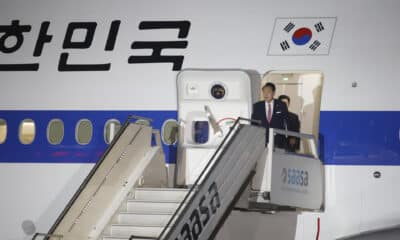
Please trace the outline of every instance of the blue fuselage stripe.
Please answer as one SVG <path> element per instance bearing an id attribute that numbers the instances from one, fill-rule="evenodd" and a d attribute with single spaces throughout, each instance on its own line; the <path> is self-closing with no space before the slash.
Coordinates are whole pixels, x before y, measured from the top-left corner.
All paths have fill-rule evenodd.
<path id="1" fill-rule="evenodd" d="M 97 161 L 108 145 L 104 142 L 104 124 L 111 119 L 117 119 L 122 123 L 131 114 L 153 119 L 152 127 L 159 130 L 166 119 L 177 119 L 177 111 L 21 111 L 0 111 L 0 118 L 7 121 L 8 134 L 5 143 L 0 144 L 0 162 L 15 163 L 93 163 Z M 400 111 L 321 111 L 320 119 L 319 152 L 325 164 L 332 165 L 400 165 L 400 142 L 399 138 L 400 118 Z M 53 119 L 62 119 L 65 126 L 65 135 L 61 145 L 52 145 L 47 142 L 47 124 Z M 88 119 L 92 121 L 93 127 L 93 139 L 88 145 L 80 145 L 76 143 L 75 136 L 76 123 L 81 119 Z M 29 145 L 22 145 L 18 138 L 18 131 L 21 121 L 28 118 L 34 120 L 36 125 L 36 134 L 34 142 Z M 176 146 L 163 145 L 168 163 L 176 162 Z"/>
<path id="2" fill-rule="evenodd" d="M 325 164 L 348 165 L 400 165 L 400 138 L 399 134 L 400 126 L 400 111 L 322 111 L 320 117 L 320 152 L 324 160 Z"/>
<path id="3" fill-rule="evenodd" d="M 7 138 L 4 144 L 0 144 L 0 162 L 27 163 L 95 163 L 101 156 L 107 147 L 104 138 L 104 127 L 107 121 L 111 119 L 117 119 L 123 124 L 129 115 L 135 115 L 153 119 L 152 126 L 157 129 L 161 129 L 163 122 L 168 119 L 177 119 L 177 111 L 0 111 L 0 119 L 5 119 L 7 122 L 8 133 Z M 86 145 L 80 145 L 76 143 L 75 132 L 76 125 L 80 119 L 88 119 L 92 122 L 93 128 L 93 134 L 91 142 Z M 52 145 L 48 143 L 47 136 L 47 129 L 48 123 L 53 119 L 61 119 L 64 123 L 64 137 L 60 145 Z M 36 127 L 36 134 L 34 142 L 29 145 L 25 145 L 21 144 L 18 137 L 19 125 L 25 119 L 30 119 L 34 120 Z M 170 149 L 175 147 L 163 146 L 166 153 L 172 152 L 173 155 L 175 153 Z M 167 162 L 174 161 L 174 159 L 170 159 L 171 154 L 167 154 Z"/>

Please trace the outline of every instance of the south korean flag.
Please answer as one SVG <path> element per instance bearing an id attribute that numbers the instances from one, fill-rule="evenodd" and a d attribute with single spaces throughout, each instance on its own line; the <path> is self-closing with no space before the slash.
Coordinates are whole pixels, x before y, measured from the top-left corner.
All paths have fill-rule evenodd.
<path id="1" fill-rule="evenodd" d="M 336 18 L 332 17 L 317 17 L 315 18 L 276 18 L 272 35 L 268 51 L 268 55 L 328 55 L 330 48 L 334 32 L 336 22 Z"/>

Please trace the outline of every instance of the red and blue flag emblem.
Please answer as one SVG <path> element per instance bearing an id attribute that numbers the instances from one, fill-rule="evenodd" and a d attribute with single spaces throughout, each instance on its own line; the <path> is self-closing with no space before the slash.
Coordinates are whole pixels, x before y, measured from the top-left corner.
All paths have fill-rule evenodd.
<path id="1" fill-rule="evenodd" d="M 336 18 L 276 18 L 274 27 L 268 51 L 268 55 L 328 55 L 333 35 L 336 22 Z"/>

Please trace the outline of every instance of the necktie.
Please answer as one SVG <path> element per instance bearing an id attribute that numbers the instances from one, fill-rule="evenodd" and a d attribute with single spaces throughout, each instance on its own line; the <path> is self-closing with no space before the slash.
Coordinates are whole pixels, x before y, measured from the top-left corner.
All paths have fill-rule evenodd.
<path id="1" fill-rule="evenodd" d="M 268 123 L 270 123 L 272 118 L 271 103 L 268 103 L 268 110 L 267 117 Z"/>

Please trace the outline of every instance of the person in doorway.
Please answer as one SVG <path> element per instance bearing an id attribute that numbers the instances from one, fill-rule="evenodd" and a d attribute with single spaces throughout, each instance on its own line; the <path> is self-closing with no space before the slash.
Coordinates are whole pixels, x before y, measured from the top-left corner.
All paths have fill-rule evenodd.
<path id="1" fill-rule="evenodd" d="M 252 119 L 260 121 L 260 125 L 266 128 L 266 146 L 269 141 L 269 128 L 285 129 L 285 125 L 287 120 L 288 114 L 288 110 L 286 105 L 278 99 L 274 99 L 276 88 L 274 84 L 269 82 L 262 87 L 262 91 L 264 99 L 264 101 L 260 101 L 254 104 L 253 105 Z M 284 135 L 277 134 L 274 139 L 275 146 L 279 148 L 286 148 L 286 139 Z"/>
<path id="2" fill-rule="evenodd" d="M 297 114 L 288 111 L 287 126 L 287 130 L 296 132 L 300 132 L 300 122 Z M 291 152 L 295 152 L 300 149 L 300 138 L 291 136 L 286 137 L 287 143 L 287 150 Z M 286 105 L 289 110 L 290 102 L 290 97 L 286 95 L 281 95 L 277 98 L 281 101 L 286 104 Z"/>

